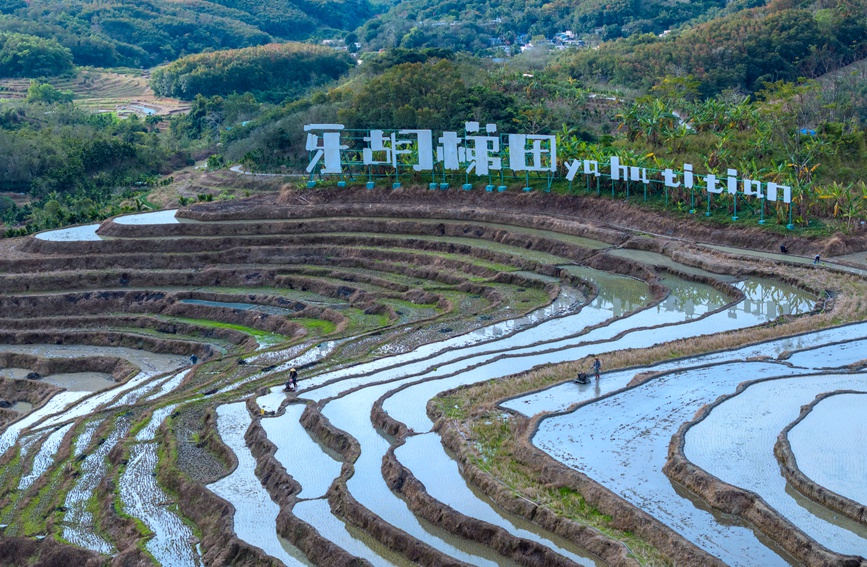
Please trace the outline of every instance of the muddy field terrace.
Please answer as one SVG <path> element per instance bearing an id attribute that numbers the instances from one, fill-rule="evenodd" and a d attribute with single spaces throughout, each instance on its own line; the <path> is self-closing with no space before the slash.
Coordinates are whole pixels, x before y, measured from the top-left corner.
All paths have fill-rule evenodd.
<path id="1" fill-rule="evenodd" d="M 867 566 L 867 428 L 863 419 L 867 390 L 866 239 L 789 240 L 790 255 L 777 255 L 780 237 L 756 228 L 723 229 L 653 216 L 618 202 L 541 194 L 283 188 L 280 193 L 118 218 L 95 225 L 0 241 L 0 565 L 331 566 L 688 566 Z M 284 391 L 292 367 L 300 374 L 296 391 Z M 599 381 L 590 372 L 595 356 L 602 362 Z M 572 380 L 589 371 L 589 384 Z"/>

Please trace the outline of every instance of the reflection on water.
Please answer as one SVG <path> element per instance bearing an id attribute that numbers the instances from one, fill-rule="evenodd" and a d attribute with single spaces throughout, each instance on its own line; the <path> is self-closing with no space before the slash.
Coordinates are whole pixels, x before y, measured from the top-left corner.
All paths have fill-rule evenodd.
<path id="1" fill-rule="evenodd" d="M 559 268 L 574 276 L 580 277 L 595 284 L 598 289 L 598 294 L 591 304 L 594 308 L 611 311 L 613 317 L 619 317 L 646 305 L 651 296 L 649 287 L 647 283 L 639 279 L 627 277 L 582 266 L 570 265 L 564 265 Z"/>
<path id="2" fill-rule="evenodd" d="M 814 308 L 815 300 L 811 295 L 788 284 L 760 278 L 752 278 L 741 284 L 741 289 L 750 297 L 743 302 L 732 307 L 732 310 L 761 317 L 768 321 L 783 315 L 795 315 L 808 312 Z"/>
<path id="3" fill-rule="evenodd" d="M 719 274 L 695 267 L 682 264 L 663 254 L 655 252 L 632 249 L 614 249 L 606 252 L 608 255 L 631 260 L 648 265 L 673 269 L 684 273 L 698 275 L 712 278 L 719 281 L 730 282 L 735 281 L 736 277 L 726 274 Z"/>
<path id="4" fill-rule="evenodd" d="M 217 409 L 217 429 L 222 440 L 234 453 L 238 461 L 238 466 L 232 473 L 220 480 L 206 487 L 234 506 L 233 529 L 239 538 L 259 548 L 289 566 L 305 565 L 287 552 L 277 535 L 276 520 L 280 508 L 271 498 L 255 474 L 256 462 L 246 444 L 244 436 L 251 422 L 244 402 L 221 405 Z"/>
<path id="5" fill-rule="evenodd" d="M 801 407 L 811 402 L 821 393 L 839 390 L 867 391 L 867 385 L 863 376 L 845 374 L 835 375 L 831 374 L 801 378 L 784 378 L 756 383 L 714 408 L 708 416 L 690 429 L 685 436 L 684 454 L 692 462 L 725 482 L 754 492 L 788 520 L 822 545 L 844 554 L 863 554 L 867 548 L 867 528 L 844 517 L 831 522 L 819 517 L 797 503 L 786 491 L 786 480 L 781 474 L 772 448 L 780 432 L 799 416 Z M 833 438 L 823 438 L 821 443 L 833 443 Z M 842 416 L 832 416 L 838 423 Z M 859 410 L 855 419 L 861 419 Z"/>

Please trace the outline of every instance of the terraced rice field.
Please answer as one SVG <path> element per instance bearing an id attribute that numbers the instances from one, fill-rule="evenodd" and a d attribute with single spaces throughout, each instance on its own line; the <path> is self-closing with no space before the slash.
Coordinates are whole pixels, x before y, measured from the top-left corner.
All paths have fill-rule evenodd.
<path id="1" fill-rule="evenodd" d="M 78 69 L 76 76 L 52 78 L 49 82 L 57 89 L 72 91 L 75 95 L 76 104 L 95 112 L 116 112 L 121 115 L 133 113 L 143 117 L 151 114 L 166 115 L 185 112 L 190 108 L 190 104 L 179 100 L 155 96 L 149 85 L 149 73 L 138 74 L 113 72 L 87 68 Z M 0 84 L 0 99 L 22 99 L 26 97 L 30 79 L 1 79 Z"/>
<path id="2" fill-rule="evenodd" d="M 482 206 L 433 211 L 412 202 L 332 202 L 328 195 L 299 206 L 286 194 L 128 217 L 93 226 L 4 241 L 0 270 L 0 551 L 16 565 L 50 556 L 67 564 L 250 565 L 522 566 L 867 564 L 867 529 L 863 512 L 864 431 L 857 413 L 864 399 L 867 323 L 839 324 L 861 316 L 856 298 L 867 289 L 859 274 L 768 261 L 564 217 Z M 570 380 L 597 355 L 604 361 L 602 378 L 583 385 Z M 297 392 L 284 389 L 291 367 L 300 371 Z"/>

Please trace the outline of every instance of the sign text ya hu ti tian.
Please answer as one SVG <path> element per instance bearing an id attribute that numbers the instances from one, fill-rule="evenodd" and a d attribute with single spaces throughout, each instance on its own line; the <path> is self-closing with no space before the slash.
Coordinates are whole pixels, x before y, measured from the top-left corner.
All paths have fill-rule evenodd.
<path id="1" fill-rule="evenodd" d="M 478 122 L 466 122 L 464 136 L 454 132 L 443 132 L 434 147 L 432 130 L 407 129 L 394 131 L 371 130 L 362 138 L 367 145 L 361 150 L 363 166 L 410 167 L 416 172 L 433 171 L 436 163 L 444 170 L 463 171 L 481 176 L 503 170 L 504 160 L 508 162 L 507 168 L 515 172 L 556 172 L 558 163 L 556 137 L 552 135 L 520 134 L 498 135 L 496 124 L 486 124 L 483 129 Z M 791 187 L 771 182 L 764 184 L 759 180 L 738 179 L 736 169 L 728 169 L 724 178 L 711 173 L 700 175 L 694 172 L 692 164 L 684 164 L 681 173 L 667 168 L 660 172 L 662 184 L 670 188 L 702 189 L 709 193 L 741 194 L 771 201 L 791 202 Z M 343 173 L 343 153 L 350 148 L 341 142 L 341 132 L 345 127 L 340 124 L 311 124 L 304 127 L 307 134 L 306 148 L 312 155 L 306 171 L 310 173 L 334 174 Z M 567 180 L 572 181 L 577 174 L 650 184 L 649 168 L 624 165 L 618 156 L 611 156 L 608 164 L 588 159 L 573 159 L 564 163 Z M 704 181 L 704 187 L 697 186 L 698 181 Z"/>

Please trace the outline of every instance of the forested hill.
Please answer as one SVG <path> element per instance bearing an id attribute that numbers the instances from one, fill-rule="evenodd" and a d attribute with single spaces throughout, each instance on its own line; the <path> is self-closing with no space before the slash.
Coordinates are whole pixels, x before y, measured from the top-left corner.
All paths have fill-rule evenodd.
<path id="1" fill-rule="evenodd" d="M 125 66 L 148 67 L 186 55 L 209 50 L 233 49 L 265 44 L 278 39 L 305 39 L 334 30 L 353 30 L 373 15 L 369 0 L 189 0 L 182 2 L 167 0 L 117 0 L 95 3 L 72 0 L 32 0 L 0 0 L 0 32 L 11 32 L 55 40 L 70 50 L 75 64 L 104 67 Z"/>
<path id="2" fill-rule="evenodd" d="M 651 34 L 639 34 L 606 44 L 596 50 L 582 50 L 565 56 L 560 64 L 568 75 L 578 80 L 609 83 L 646 91 L 660 84 L 666 76 L 689 75 L 701 96 L 714 96 L 728 89 L 753 94 L 776 80 L 795 81 L 800 77 L 815 78 L 867 56 L 867 0 L 831 0 L 820 7 L 781 0 L 762 7 L 745 10 L 690 27 L 681 33 L 662 38 Z"/>
<path id="3" fill-rule="evenodd" d="M 723 13 L 761 4 L 760 0 L 695 0 L 687 2 L 673 2 L 665 0 L 504 0 L 500 2 L 440 0 L 408 0 L 396 3 L 387 13 L 369 21 L 357 35 L 372 48 L 405 47 L 444 47 L 475 51 L 504 41 L 512 44 L 518 34 L 551 38 L 555 33 L 570 30 L 580 34 L 595 32 L 601 39 L 611 39 L 635 33 L 658 33 L 695 18 L 709 18 Z"/>
<path id="4" fill-rule="evenodd" d="M 236 92 L 249 92 L 257 94 L 261 99 L 284 100 L 287 96 L 298 95 L 309 87 L 333 81 L 353 67 L 355 61 L 345 52 L 325 47 L 294 42 L 199 54 L 182 58 L 165 67 L 158 69 L 153 73 L 151 85 L 156 94 L 190 100 L 198 96 L 226 95 Z"/>

